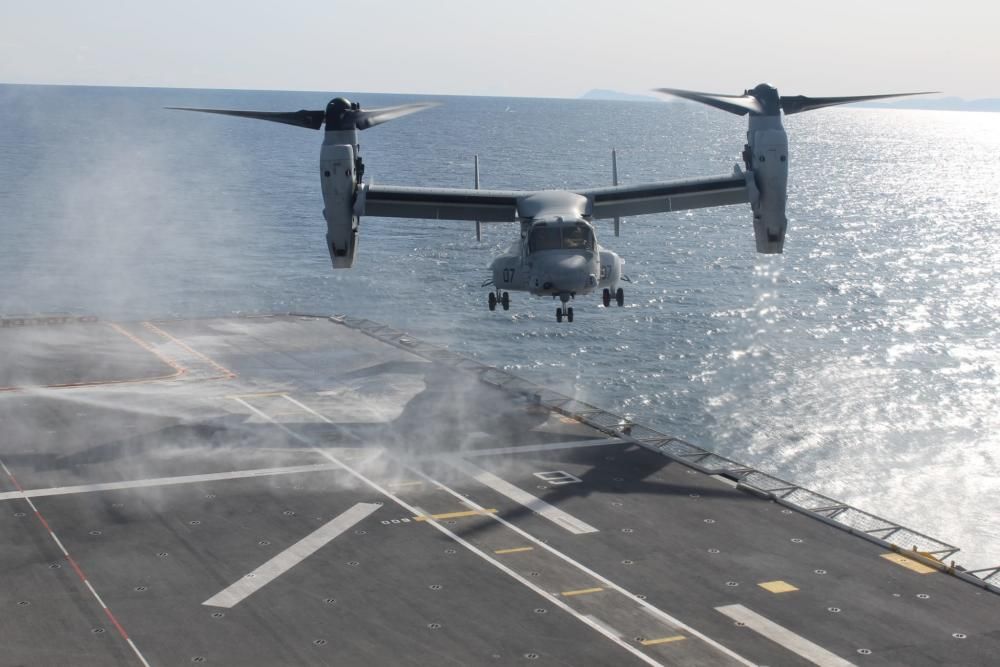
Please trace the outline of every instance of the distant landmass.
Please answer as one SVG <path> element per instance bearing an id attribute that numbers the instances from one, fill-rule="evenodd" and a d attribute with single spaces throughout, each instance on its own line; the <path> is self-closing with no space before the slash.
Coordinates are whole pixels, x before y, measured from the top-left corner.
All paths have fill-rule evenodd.
<path id="1" fill-rule="evenodd" d="M 889 102 L 878 102 L 856 103 L 856 106 L 872 108 L 939 110 L 990 112 L 1000 112 L 1000 99 L 992 98 L 969 100 L 953 96 L 940 98 L 927 98 L 917 97 L 897 100 Z M 666 102 L 671 101 L 665 97 L 658 97 L 654 95 L 642 95 L 627 93 L 606 89 L 592 89 L 581 95 L 579 99 L 621 101 L 652 102 Z"/>

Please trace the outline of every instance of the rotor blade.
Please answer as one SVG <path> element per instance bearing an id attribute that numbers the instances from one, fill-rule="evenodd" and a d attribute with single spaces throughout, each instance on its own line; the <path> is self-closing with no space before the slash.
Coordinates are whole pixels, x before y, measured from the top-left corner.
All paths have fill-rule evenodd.
<path id="1" fill-rule="evenodd" d="M 655 91 L 698 102 L 738 115 L 744 115 L 748 113 L 762 114 L 764 110 L 760 102 L 754 97 L 746 94 L 737 96 L 731 95 L 722 95 L 677 89 L 659 88 Z"/>
<path id="2" fill-rule="evenodd" d="M 787 115 L 816 109 L 824 107 L 849 103 L 914 95 L 934 94 L 939 91 L 920 92 L 860 96 L 838 97 L 826 97 L 784 96 L 780 98 L 782 108 Z"/>
<path id="3" fill-rule="evenodd" d="M 257 119 L 293 125 L 310 129 L 321 129 L 325 116 L 325 110 L 301 110 L 294 112 L 271 112 L 231 110 L 173 107 L 166 107 L 167 109 L 192 111 Z"/>
<path id="4" fill-rule="evenodd" d="M 355 117 L 356 119 L 355 124 L 358 130 L 362 130 L 414 113 L 440 105 L 437 103 L 431 103 L 422 102 L 390 107 L 374 109 L 356 111 Z"/>

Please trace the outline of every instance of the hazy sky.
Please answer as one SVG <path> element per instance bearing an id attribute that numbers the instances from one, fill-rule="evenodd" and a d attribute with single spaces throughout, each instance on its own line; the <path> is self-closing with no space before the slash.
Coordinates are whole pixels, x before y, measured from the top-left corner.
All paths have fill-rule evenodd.
<path id="1" fill-rule="evenodd" d="M 574 97 L 594 87 L 636 92 L 660 85 L 737 93 L 764 80 L 788 94 L 827 95 L 933 90 L 968 98 L 1000 97 L 1000 3 L 995 0 L 840 0 L 672 1 L 662 0 L 507 0 L 503 2 L 386 0 L 347 3 L 333 0 L 171 0 L 167 2 L 82 0 L 0 1 L 0 82 L 84 84 Z"/>

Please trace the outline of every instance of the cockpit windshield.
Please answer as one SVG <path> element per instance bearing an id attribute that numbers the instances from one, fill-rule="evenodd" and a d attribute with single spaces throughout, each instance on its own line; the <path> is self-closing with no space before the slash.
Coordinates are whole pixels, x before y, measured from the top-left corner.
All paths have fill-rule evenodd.
<path id="1" fill-rule="evenodd" d="M 594 250 L 594 237 L 592 229 L 586 224 L 582 222 L 577 222 L 572 224 L 552 225 L 544 224 L 535 226 L 531 231 L 529 239 L 529 252 L 533 253 L 538 251 L 564 249 L 585 250 Z"/>

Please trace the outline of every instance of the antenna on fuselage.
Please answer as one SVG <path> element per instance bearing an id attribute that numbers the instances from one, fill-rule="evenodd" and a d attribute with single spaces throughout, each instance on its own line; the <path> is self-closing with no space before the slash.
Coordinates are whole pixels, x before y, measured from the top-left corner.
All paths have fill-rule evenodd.
<path id="1" fill-rule="evenodd" d="M 476 190 L 480 189 L 479 160 L 478 153 L 474 157 L 474 184 Z M 476 227 L 476 237 L 477 241 L 481 241 L 481 222 L 477 219 L 475 223 Z"/>
<path id="2" fill-rule="evenodd" d="M 617 158 L 616 149 L 612 148 L 611 154 L 612 158 L 612 175 L 613 185 L 616 186 L 619 184 L 618 177 Z M 614 233 L 616 237 L 620 237 L 620 218 L 616 216 L 614 219 Z"/>

